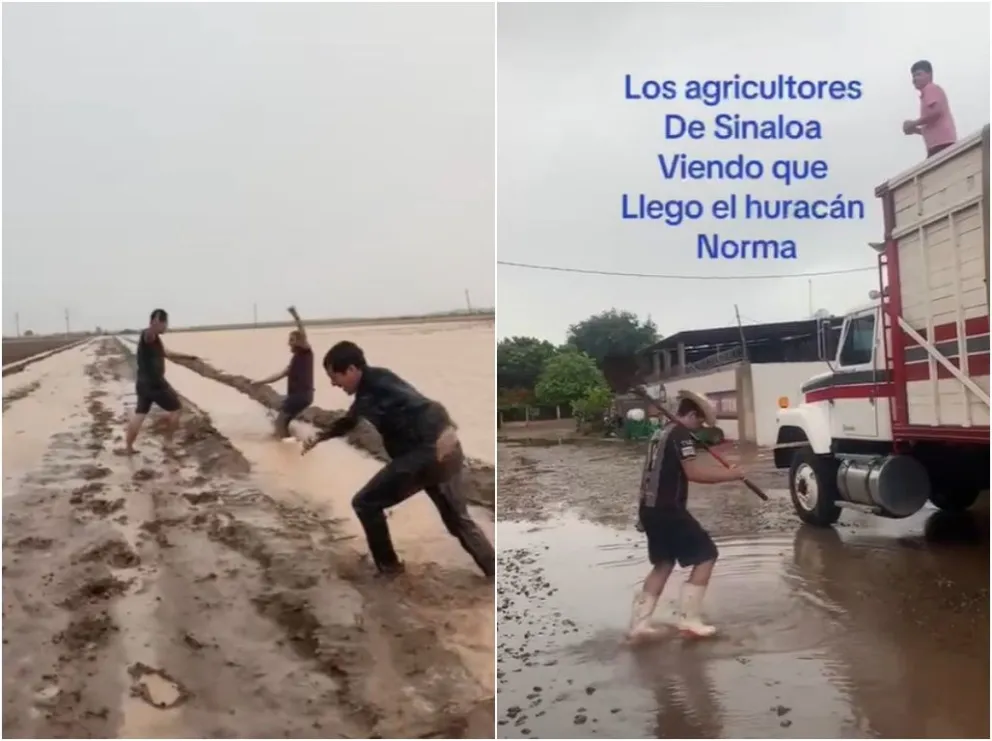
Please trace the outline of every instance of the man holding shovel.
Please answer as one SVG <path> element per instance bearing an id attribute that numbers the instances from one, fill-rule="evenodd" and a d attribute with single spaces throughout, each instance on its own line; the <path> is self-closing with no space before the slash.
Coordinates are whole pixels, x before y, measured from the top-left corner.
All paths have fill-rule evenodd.
<path id="1" fill-rule="evenodd" d="M 360 347 L 345 340 L 333 346 L 324 357 L 323 364 L 333 384 L 355 398 L 347 413 L 304 443 L 303 455 L 320 442 L 345 435 L 356 427 L 360 418 L 364 418 L 376 428 L 391 459 L 353 498 L 352 505 L 365 532 L 373 561 L 382 575 L 394 575 L 404 570 L 393 547 L 384 511 L 424 489 L 435 505 L 448 532 L 455 537 L 487 577 L 495 575 L 495 553 L 488 539 L 469 514 L 460 483 L 464 458 L 453 422 L 442 405 L 425 397 L 388 369 L 369 366 Z"/>
<path id="2" fill-rule="evenodd" d="M 313 352 L 308 339 L 305 328 L 295 307 L 290 306 L 288 310 L 297 327 L 288 334 L 288 344 L 290 352 L 290 360 L 284 369 L 265 378 L 252 382 L 256 385 L 266 385 L 287 378 L 287 392 L 274 423 L 274 436 L 280 439 L 291 439 L 289 424 L 313 403 L 314 393 L 313 366 Z"/>
<path id="3" fill-rule="evenodd" d="M 690 391 L 681 391 L 674 418 L 653 436 L 644 466 L 638 504 L 639 525 L 647 537 L 649 559 L 652 569 L 633 601 L 629 635 L 632 640 L 654 635 L 650 620 L 668 580 L 676 564 L 691 569 L 687 582 L 683 584 L 674 623 L 682 633 L 697 637 L 707 637 L 715 634 L 715 628 L 701 621 L 701 606 L 718 554 L 715 543 L 701 525 L 687 510 L 688 482 L 710 484 L 744 480 L 744 475 L 734 468 L 724 469 L 703 463 L 697 456 L 692 431 L 716 423 L 714 407 L 705 397 Z"/>

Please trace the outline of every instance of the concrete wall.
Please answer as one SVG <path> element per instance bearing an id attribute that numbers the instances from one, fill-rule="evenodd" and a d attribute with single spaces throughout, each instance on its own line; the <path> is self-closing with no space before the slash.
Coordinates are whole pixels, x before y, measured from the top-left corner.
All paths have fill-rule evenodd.
<path id="1" fill-rule="evenodd" d="M 779 398 L 785 396 L 793 407 L 801 402 L 800 386 L 809 378 L 829 370 L 824 362 L 805 363 L 738 364 L 696 376 L 672 379 L 662 384 L 670 401 L 674 399 L 679 390 L 686 389 L 705 395 L 713 400 L 718 410 L 718 423 L 729 440 L 743 440 L 763 446 L 775 445 L 777 433 L 776 418 Z M 652 395 L 659 384 L 654 384 L 648 390 Z"/>
<path id="2" fill-rule="evenodd" d="M 738 383 L 738 366 L 730 366 L 709 373 L 687 378 L 677 378 L 669 380 L 662 384 L 665 388 L 669 400 L 674 400 L 679 390 L 688 390 L 711 397 L 733 397 L 735 402 L 732 406 L 728 404 L 720 405 L 729 414 L 733 414 L 732 410 L 740 410 Z M 735 440 L 739 438 L 739 429 L 738 418 L 720 418 L 718 424 L 728 439 Z"/>
<path id="3" fill-rule="evenodd" d="M 810 363 L 788 363 L 756 364 L 751 367 L 755 425 L 755 437 L 758 445 L 767 446 L 775 445 L 777 432 L 776 417 L 778 407 L 778 399 L 783 396 L 788 397 L 790 406 L 798 405 L 802 400 L 799 387 L 811 377 L 830 370 L 824 361 Z"/>

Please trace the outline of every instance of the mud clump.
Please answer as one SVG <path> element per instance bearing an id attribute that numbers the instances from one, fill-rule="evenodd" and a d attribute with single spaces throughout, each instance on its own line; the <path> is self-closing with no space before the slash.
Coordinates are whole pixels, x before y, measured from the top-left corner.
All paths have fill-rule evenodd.
<path id="1" fill-rule="evenodd" d="M 152 480 L 158 477 L 159 473 L 153 469 L 147 468 L 140 468 L 132 475 L 132 479 L 139 482 Z"/>
<path id="2" fill-rule="evenodd" d="M 3 396 L 2 401 L 2 411 L 6 412 L 13 403 L 28 396 L 40 387 L 40 381 L 36 381 L 19 388 L 18 388 Z"/>
<path id="3" fill-rule="evenodd" d="M 124 594 L 130 585 L 130 581 L 124 581 L 111 576 L 105 576 L 85 582 L 68 597 L 60 603 L 60 606 L 70 610 L 76 610 L 90 604 L 106 601 L 116 596 Z"/>
<path id="4" fill-rule="evenodd" d="M 187 493 L 183 495 L 187 501 L 194 505 L 216 502 L 219 498 L 219 494 L 212 492 L 202 492 L 200 493 Z"/>
<path id="5" fill-rule="evenodd" d="M 87 510 L 100 517 L 105 517 L 118 511 L 124 508 L 126 502 L 122 497 L 114 500 L 98 499 L 93 499 L 86 502 L 82 505 L 83 509 Z"/>
<path id="6" fill-rule="evenodd" d="M 114 415 L 99 399 L 106 394 L 100 390 L 94 390 L 89 397 L 90 400 L 87 409 L 92 419 L 90 427 L 90 433 L 95 444 L 109 438 L 112 432 L 114 420 Z"/>
<path id="7" fill-rule="evenodd" d="M 16 542 L 15 549 L 21 552 L 36 550 L 48 550 L 53 545 L 54 540 L 50 538 L 39 537 L 35 536 L 29 536 Z"/>
<path id="8" fill-rule="evenodd" d="M 88 495 L 96 494 L 102 492 L 105 488 L 104 484 L 96 481 L 75 488 L 70 495 L 70 503 L 75 504 L 82 502 Z"/>
<path id="9" fill-rule="evenodd" d="M 79 472 L 79 476 L 85 480 L 89 481 L 93 481 L 105 478 L 113 472 L 110 469 L 104 466 L 94 464 L 90 464 L 83 467 Z"/>
<path id="10" fill-rule="evenodd" d="M 119 629 L 108 613 L 104 611 L 94 616 L 84 616 L 75 618 L 65 630 L 57 634 L 52 640 L 53 644 L 60 645 L 70 652 L 76 652 L 86 649 L 101 647 L 108 643 L 111 635 Z M 68 661 L 67 657 L 61 658 Z"/>
<path id="11" fill-rule="evenodd" d="M 274 593 L 253 598 L 253 602 L 260 613 L 277 623 L 285 632 L 293 648 L 304 658 L 318 660 L 320 645 L 318 634 L 322 626 L 313 613 L 307 601 L 298 595 L 287 593 Z M 333 675 L 341 675 L 342 671 L 332 664 L 323 668 Z"/>
<path id="12" fill-rule="evenodd" d="M 80 556 L 80 561 L 104 563 L 114 568 L 124 569 L 137 567 L 140 563 L 140 558 L 123 538 L 103 542 L 88 549 Z"/>
<path id="13" fill-rule="evenodd" d="M 220 434 L 205 413 L 200 413 L 182 417 L 179 432 L 180 442 L 184 449 L 191 450 L 199 462 L 201 471 L 205 473 L 219 470 L 228 475 L 244 475 L 250 472 L 250 464 L 228 439 Z"/>

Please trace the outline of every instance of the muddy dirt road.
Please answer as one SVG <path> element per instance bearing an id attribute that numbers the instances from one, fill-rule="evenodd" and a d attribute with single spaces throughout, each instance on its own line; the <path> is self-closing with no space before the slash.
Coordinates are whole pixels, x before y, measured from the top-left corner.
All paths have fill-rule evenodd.
<path id="1" fill-rule="evenodd" d="M 744 462 L 773 498 L 764 504 L 740 486 L 693 487 L 689 505 L 716 538 L 721 554 L 703 612 L 722 632 L 714 640 L 689 642 L 673 636 L 633 650 L 624 644 L 631 600 L 648 568 L 643 537 L 633 530 L 633 500 L 640 475 L 641 453 L 621 443 L 519 445 L 505 442 L 499 448 L 498 735 L 504 738 L 952 737 L 989 738 L 989 585 L 988 510 L 954 518 L 929 509 L 906 521 L 883 521 L 845 512 L 838 528 L 824 531 L 797 527 L 782 477 L 764 453 Z M 684 576 L 677 570 L 662 599 L 671 600 Z"/>
<path id="2" fill-rule="evenodd" d="M 197 406 L 185 409 L 174 455 L 166 455 L 152 419 L 134 460 L 115 455 L 129 406 L 133 406 L 131 365 L 115 340 L 76 347 L 30 366 L 16 380 L 34 387 L 5 405 L 3 541 L 4 735 L 24 737 L 490 737 L 493 719 L 492 588 L 462 553 L 439 536 L 440 525 L 417 533 L 418 521 L 397 511 L 392 521 L 410 573 L 387 585 L 371 575 L 349 514 L 332 495 L 379 465 L 345 445 L 333 446 L 337 467 L 318 493 L 293 466 L 301 461 L 290 445 L 264 440 L 265 411 L 244 399 L 224 416 L 230 438 L 197 402 L 223 410 L 224 386 L 169 368 L 174 386 Z M 311 465 L 329 474 L 319 455 Z M 477 628 L 489 620 L 488 640 Z"/>

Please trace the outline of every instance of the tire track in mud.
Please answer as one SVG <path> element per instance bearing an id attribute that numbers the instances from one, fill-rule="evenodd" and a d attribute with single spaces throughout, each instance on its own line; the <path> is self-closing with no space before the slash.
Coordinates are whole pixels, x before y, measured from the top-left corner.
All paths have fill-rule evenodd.
<path id="1" fill-rule="evenodd" d="M 70 417 L 71 428 L 55 436 L 40 470 L 28 476 L 4 508 L 4 735 L 40 736 L 431 737 L 491 737 L 494 699 L 473 680 L 455 654 L 440 647 L 439 630 L 410 607 L 406 598 L 432 599 L 438 580 L 383 585 L 336 551 L 340 536 L 333 522 L 270 498 L 253 486 L 246 461 L 193 406 L 184 410 L 175 455 L 165 456 L 150 416 L 139 460 L 129 461 L 112 454 L 126 415 L 111 408 L 127 391 L 130 367 L 116 343 L 103 343 L 88 371 L 90 383 L 85 415 Z"/>
<path id="2" fill-rule="evenodd" d="M 200 359 L 191 361 L 187 360 L 171 359 L 176 363 L 206 378 L 230 386 L 271 410 L 281 409 L 282 396 L 268 386 L 259 386 L 246 377 L 221 370 Z M 495 506 L 496 475 L 494 466 L 475 459 L 468 459 L 465 472 L 465 493 L 469 502 L 492 510 Z M 356 429 L 345 438 L 349 444 L 383 462 L 389 460 L 377 431 L 363 419 Z M 312 405 L 300 415 L 300 419 L 318 427 L 327 427 L 345 413 L 338 410 L 326 410 Z M 126 345 L 127 352 L 132 353 L 132 346 Z"/>

